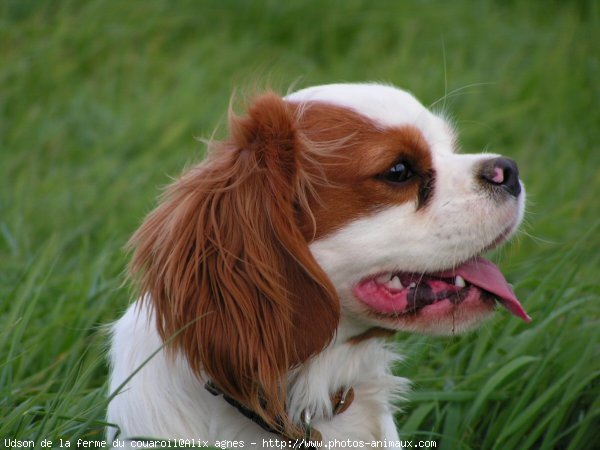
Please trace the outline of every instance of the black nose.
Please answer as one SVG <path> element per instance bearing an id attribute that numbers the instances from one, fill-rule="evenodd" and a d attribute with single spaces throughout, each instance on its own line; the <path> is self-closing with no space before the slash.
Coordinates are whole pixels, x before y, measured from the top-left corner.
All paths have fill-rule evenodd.
<path id="1" fill-rule="evenodd" d="M 479 175 L 488 187 L 502 188 L 508 192 L 512 196 L 517 197 L 521 191 L 518 168 L 516 162 L 510 158 L 498 157 L 485 161 L 480 167 Z"/>

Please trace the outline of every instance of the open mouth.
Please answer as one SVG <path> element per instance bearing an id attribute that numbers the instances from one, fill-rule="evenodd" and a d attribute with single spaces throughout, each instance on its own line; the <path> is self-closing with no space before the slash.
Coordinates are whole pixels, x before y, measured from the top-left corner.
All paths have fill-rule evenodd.
<path id="1" fill-rule="evenodd" d="M 531 320 L 517 299 L 512 289 L 496 265 L 480 257 L 477 257 L 462 264 L 453 269 L 439 272 L 422 274 L 401 272 L 389 272 L 365 278 L 354 287 L 354 293 L 358 299 L 377 314 L 388 317 L 394 317 L 414 315 L 424 310 L 442 309 L 446 306 L 459 305 L 467 300 L 490 301 L 494 299 L 513 314 L 527 322 Z"/>

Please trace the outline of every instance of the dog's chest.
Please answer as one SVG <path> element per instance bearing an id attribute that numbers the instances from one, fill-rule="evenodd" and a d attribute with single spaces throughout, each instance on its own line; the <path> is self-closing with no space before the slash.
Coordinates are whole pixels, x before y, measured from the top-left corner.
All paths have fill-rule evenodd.
<path id="1" fill-rule="evenodd" d="M 401 358 L 390 349 L 389 345 L 378 339 L 371 339 L 357 343 L 345 343 L 332 346 L 290 374 L 288 401 L 290 418 L 296 423 L 301 423 L 307 410 L 313 419 L 313 425 L 323 436 L 323 440 L 340 439 L 355 439 L 367 442 L 384 440 L 388 434 L 388 425 L 393 413 L 395 400 L 407 389 L 407 380 L 392 375 L 392 365 Z M 331 400 L 332 394 L 352 389 L 351 405 L 347 405 L 343 412 L 336 413 L 335 408 L 336 402 Z"/>

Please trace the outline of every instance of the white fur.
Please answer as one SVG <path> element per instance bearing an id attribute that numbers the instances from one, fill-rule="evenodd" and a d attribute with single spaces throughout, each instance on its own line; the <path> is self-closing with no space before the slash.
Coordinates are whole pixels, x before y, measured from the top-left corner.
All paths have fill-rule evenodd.
<path id="1" fill-rule="evenodd" d="M 193 374 L 183 358 L 177 357 L 174 362 L 168 359 L 161 348 L 162 342 L 155 328 L 151 310 L 146 306 L 138 307 L 134 303 L 114 326 L 112 332 L 110 392 L 115 392 L 133 372 L 140 369 L 121 389 L 108 406 L 108 421 L 119 425 L 121 430 L 120 439 L 139 437 L 204 440 L 214 445 L 219 441 L 243 441 L 246 448 L 264 448 L 263 440 L 276 439 L 276 435 L 267 432 L 248 419 L 219 396 L 213 396 Z M 394 392 L 399 394 L 407 389 L 407 380 L 391 375 L 390 366 L 400 358 L 386 346 L 375 340 L 366 341 L 357 345 L 348 344 L 341 336 L 347 335 L 351 326 L 342 324 L 337 339 L 322 353 L 301 367 L 289 373 L 289 415 L 298 421 L 303 410 L 309 408 L 313 413 L 314 426 L 322 433 L 324 443 L 334 440 L 399 441 L 392 419 Z M 348 411 L 336 416 L 332 416 L 330 394 L 345 386 L 353 386 L 355 393 L 355 399 Z M 117 429 L 109 428 L 108 438 L 112 443 Z"/>
<path id="2" fill-rule="evenodd" d="M 384 271 L 426 272 L 449 268 L 483 251 L 502 233 L 513 233 L 523 217 L 524 192 L 514 201 L 497 202 L 476 185 L 474 173 L 475 164 L 494 155 L 461 155 L 454 152 L 454 133 L 446 122 L 423 107 L 412 95 L 389 86 L 373 84 L 338 84 L 305 89 L 290 95 L 286 99 L 301 102 L 321 101 L 349 108 L 369 118 L 382 128 L 408 124 L 419 128 L 430 147 L 437 176 L 435 194 L 425 210 L 417 210 L 415 203 L 393 206 L 354 221 L 337 231 L 312 243 L 310 247 L 316 259 L 331 279 L 342 301 L 343 315 L 335 340 L 322 353 L 290 372 L 288 379 L 288 413 L 296 423 L 306 408 L 313 413 L 315 427 L 322 433 L 324 444 L 330 440 L 399 441 L 393 419 L 394 397 L 406 390 L 407 380 L 391 375 L 391 367 L 399 358 L 380 340 L 372 339 L 353 346 L 346 339 L 370 328 L 374 320 L 361 317 L 351 290 L 353 285 L 366 276 Z M 121 437 L 144 436 L 206 440 L 213 444 L 222 440 L 243 440 L 247 447 L 263 448 L 263 439 L 275 439 L 275 435 L 267 433 L 223 400 L 208 393 L 181 357 L 171 361 L 160 351 L 144 365 L 144 361 L 162 345 L 149 309 L 132 306 L 114 326 L 112 335 L 110 388 L 113 393 L 138 367 L 144 367 L 129 380 L 109 405 L 108 421 L 121 426 Z M 332 415 L 329 395 L 344 386 L 353 386 L 356 399 L 347 411 L 339 415 Z"/>

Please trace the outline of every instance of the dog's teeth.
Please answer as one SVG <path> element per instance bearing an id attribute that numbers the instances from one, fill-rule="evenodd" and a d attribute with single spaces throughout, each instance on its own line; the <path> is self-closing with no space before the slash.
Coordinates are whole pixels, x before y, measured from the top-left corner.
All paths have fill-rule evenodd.
<path id="1" fill-rule="evenodd" d="M 416 283 L 415 282 L 411 282 L 409 285 L 409 288 L 413 288 L 416 287 Z"/>
<path id="2" fill-rule="evenodd" d="M 395 276 L 388 282 L 387 286 L 392 289 L 398 290 L 402 290 L 403 288 L 403 286 L 398 276 Z"/>
<path id="3" fill-rule="evenodd" d="M 455 286 L 460 287 L 462 288 L 466 286 L 466 284 L 464 278 L 459 275 L 455 277 L 454 284 Z"/>
<path id="4" fill-rule="evenodd" d="M 386 284 L 389 280 L 390 282 L 391 275 L 392 277 L 391 273 L 385 273 L 375 278 L 375 281 L 379 284 Z"/>

